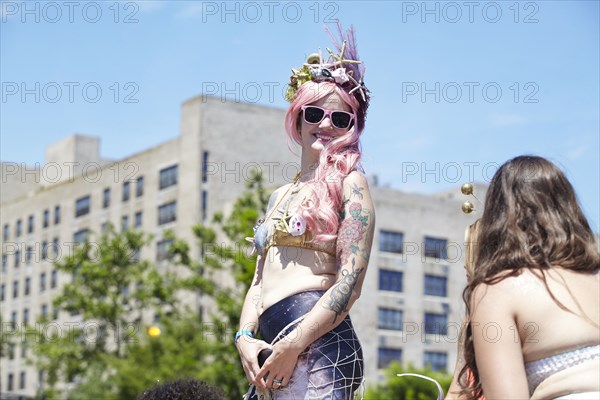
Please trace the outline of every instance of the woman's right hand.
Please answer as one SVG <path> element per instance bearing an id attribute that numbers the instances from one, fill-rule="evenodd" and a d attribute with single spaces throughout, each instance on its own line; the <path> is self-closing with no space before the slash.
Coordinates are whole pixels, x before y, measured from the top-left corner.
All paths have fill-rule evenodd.
<path id="1" fill-rule="evenodd" d="M 246 336 L 242 336 L 237 340 L 236 346 L 239 353 L 243 368 L 248 381 L 258 387 L 264 387 L 264 382 L 256 382 L 255 378 L 260 370 L 258 363 L 258 354 L 261 350 L 273 347 L 268 343 L 262 340 L 256 339 Z"/>

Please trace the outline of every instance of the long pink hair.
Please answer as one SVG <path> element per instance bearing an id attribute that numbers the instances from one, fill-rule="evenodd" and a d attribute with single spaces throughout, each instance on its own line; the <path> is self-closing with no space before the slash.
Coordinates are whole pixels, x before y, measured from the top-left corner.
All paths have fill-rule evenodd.
<path id="1" fill-rule="evenodd" d="M 307 227 L 313 234 L 313 241 L 320 242 L 336 239 L 342 209 L 343 181 L 349 173 L 355 170 L 363 171 L 360 164 L 361 154 L 361 148 L 359 140 L 364 122 L 364 118 L 359 121 L 355 121 L 354 128 L 328 143 L 320 153 L 318 165 L 314 177 L 310 182 L 312 193 L 310 201 L 299 208 L 299 216 L 305 220 Z M 302 145 L 301 133 L 298 128 L 302 112 L 301 107 L 315 102 L 333 93 L 337 94 L 351 108 L 353 113 L 359 118 L 359 110 L 361 106 L 355 97 L 349 94 L 334 82 L 323 82 L 317 83 L 310 80 L 301 86 L 285 117 L 285 126 L 289 139 Z"/>

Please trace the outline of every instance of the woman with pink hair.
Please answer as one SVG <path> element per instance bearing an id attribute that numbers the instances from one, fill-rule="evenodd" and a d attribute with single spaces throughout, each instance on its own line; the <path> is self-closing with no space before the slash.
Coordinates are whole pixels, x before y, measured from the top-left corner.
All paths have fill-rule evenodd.
<path id="1" fill-rule="evenodd" d="M 292 103 L 284 120 L 289 139 L 301 146 L 301 168 L 293 183 L 281 187 L 272 194 L 266 214 L 254 228 L 254 237 L 249 239 L 259 253 L 255 275 L 246 297 L 240 319 L 240 328 L 234 339 L 248 380 L 252 385 L 245 399 L 351 399 L 362 383 L 364 366 L 361 347 L 348 313 L 359 296 L 367 269 L 374 232 L 375 214 L 367 182 L 360 165 L 361 152 L 359 139 L 364 127 L 369 95 L 363 81 L 364 68 L 358 58 L 353 28 L 344 33 L 338 25 L 341 43 L 334 40 L 338 53 L 330 51 L 327 59 L 321 54 L 312 54 L 300 70 L 294 70 L 286 97 Z"/>

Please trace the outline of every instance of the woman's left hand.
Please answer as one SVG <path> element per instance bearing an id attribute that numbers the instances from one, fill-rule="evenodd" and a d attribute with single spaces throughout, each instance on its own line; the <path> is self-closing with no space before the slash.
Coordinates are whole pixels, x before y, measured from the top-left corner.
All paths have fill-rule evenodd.
<path id="1" fill-rule="evenodd" d="M 272 348 L 273 352 L 267 359 L 254 380 L 261 384 L 260 388 L 277 389 L 287 386 L 295 368 L 301 350 L 298 350 L 294 344 L 284 339 L 276 343 Z"/>

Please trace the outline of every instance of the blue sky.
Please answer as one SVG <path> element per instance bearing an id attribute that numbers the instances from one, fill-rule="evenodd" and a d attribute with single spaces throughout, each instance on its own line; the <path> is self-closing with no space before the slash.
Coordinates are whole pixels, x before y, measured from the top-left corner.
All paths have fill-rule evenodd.
<path id="1" fill-rule="evenodd" d="M 178 136 L 181 103 L 208 90 L 218 96 L 284 108 L 283 92 L 292 67 L 300 66 L 309 52 L 332 45 L 322 26 L 336 19 L 356 27 L 360 55 L 367 67 L 365 81 L 373 95 L 363 142 L 365 170 L 378 175 L 380 183 L 403 190 L 429 193 L 448 189 L 470 180 L 487 182 L 499 164 L 519 154 L 536 154 L 549 158 L 564 170 L 573 183 L 594 231 L 600 231 L 599 10 L 598 1 L 474 2 L 397 1 L 293 2 L 106 1 L 62 2 L 1 2 L 1 75 L 0 160 L 31 164 L 44 162 L 44 147 L 70 134 L 79 133 L 101 136 L 101 156 L 118 159 Z"/>

